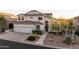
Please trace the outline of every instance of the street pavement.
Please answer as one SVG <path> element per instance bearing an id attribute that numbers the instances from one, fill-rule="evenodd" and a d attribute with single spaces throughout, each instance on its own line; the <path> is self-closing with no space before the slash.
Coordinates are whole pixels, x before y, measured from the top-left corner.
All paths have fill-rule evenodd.
<path id="1" fill-rule="evenodd" d="M 34 45 L 30 44 L 22 43 L 10 41 L 6 40 L 0 39 L 0 49 L 55 49 L 53 48 L 47 47 Z"/>

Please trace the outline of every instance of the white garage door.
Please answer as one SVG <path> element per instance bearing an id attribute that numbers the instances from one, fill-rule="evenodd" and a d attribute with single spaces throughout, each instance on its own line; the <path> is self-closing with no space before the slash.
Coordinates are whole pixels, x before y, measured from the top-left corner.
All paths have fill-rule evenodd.
<path id="1" fill-rule="evenodd" d="M 15 27 L 14 30 L 16 32 L 28 33 L 32 33 L 32 28 L 27 27 L 29 28 L 21 27 Z"/>

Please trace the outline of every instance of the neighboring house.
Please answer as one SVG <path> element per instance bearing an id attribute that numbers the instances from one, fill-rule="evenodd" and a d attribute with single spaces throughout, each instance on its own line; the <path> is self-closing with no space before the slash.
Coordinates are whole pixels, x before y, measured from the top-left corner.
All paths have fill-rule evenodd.
<path id="1" fill-rule="evenodd" d="M 13 30 L 14 27 L 13 22 L 16 22 L 17 20 L 17 18 L 5 18 L 6 20 L 7 25 L 6 23 L 7 27 L 8 28 Z"/>
<path id="2" fill-rule="evenodd" d="M 19 32 L 28 33 L 32 33 L 33 30 L 41 31 L 39 30 L 44 31 L 49 31 L 47 32 L 51 31 L 52 18 L 50 17 L 52 17 L 52 13 L 43 13 L 36 10 L 32 10 L 24 14 L 21 14 L 17 15 L 17 21 L 12 21 L 14 22 L 9 24 L 13 24 L 14 27 L 13 28 L 15 32 Z"/>
<path id="3" fill-rule="evenodd" d="M 73 23 L 77 31 L 78 29 L 79 31 L 79 16 L 77 16 L 73 18 Z"/>

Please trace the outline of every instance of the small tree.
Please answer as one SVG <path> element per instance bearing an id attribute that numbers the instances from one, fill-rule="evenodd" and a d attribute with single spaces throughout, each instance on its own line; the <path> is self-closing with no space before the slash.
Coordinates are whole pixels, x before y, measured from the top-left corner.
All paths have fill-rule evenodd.
<path id="1" fill-rule="evenodd" d="M 6 23 L 5 18 L 2 16 L 0 16 L 0 28 L 3 33 L 5 31 Z"/>

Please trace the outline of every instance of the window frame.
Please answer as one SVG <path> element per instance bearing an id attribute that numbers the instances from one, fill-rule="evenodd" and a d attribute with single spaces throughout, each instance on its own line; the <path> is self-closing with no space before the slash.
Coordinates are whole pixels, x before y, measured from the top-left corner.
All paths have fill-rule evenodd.
<path id="1" fill-rule="evenodd" d="M 18 20 L 21 20 L 20 17 L 21 16 L 18 16 Z"/>
<path id="2" fill-rule="evenodd" d="M 38 17 L 38 20 L 42 20 L 42 17 Z"/>
<path id="3" fill-rule="evenodd" d="M 24 16 L 22 16 L 22 20 L 24 20 Z"/>
<path id="4" fill-rule="evenodd" d="M 31 20 L 33 17 L 34 16 L 30 16 Z"/>

